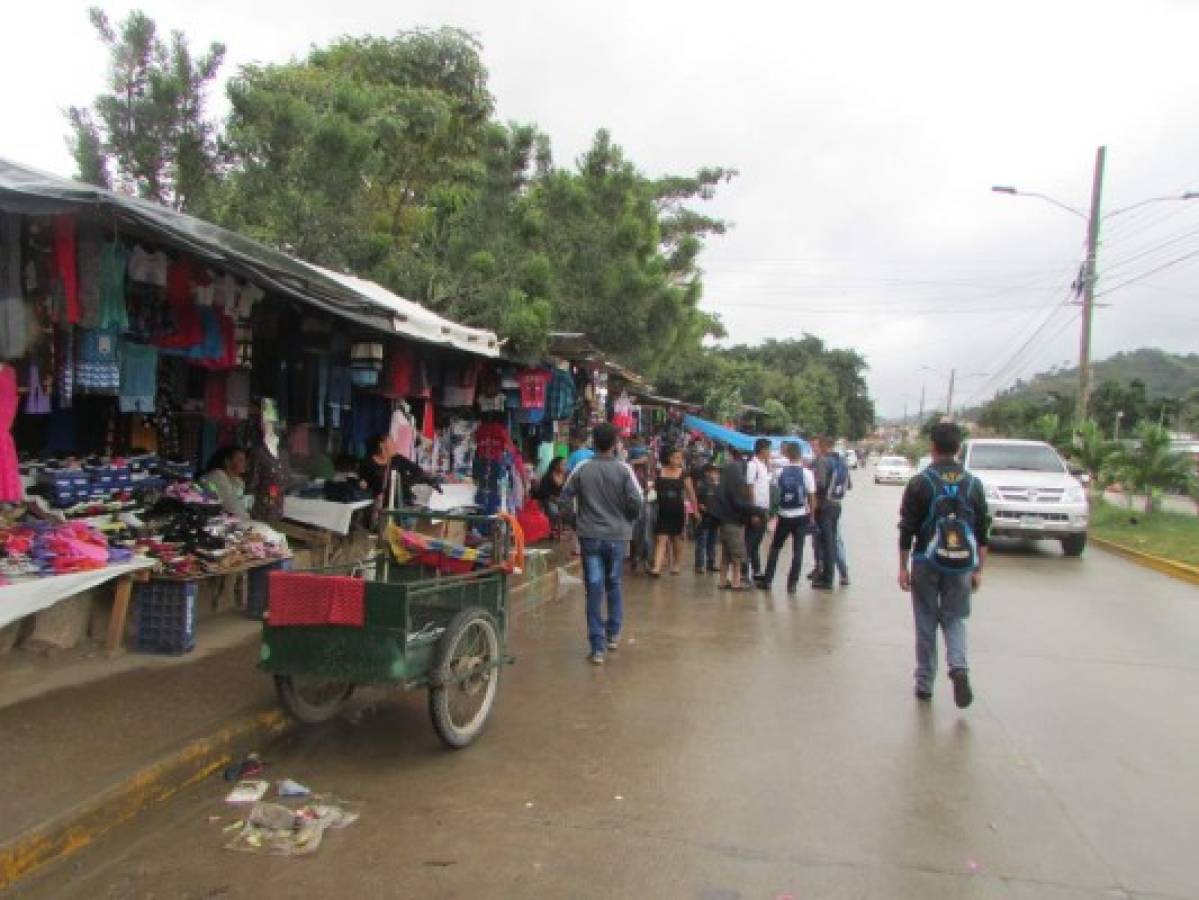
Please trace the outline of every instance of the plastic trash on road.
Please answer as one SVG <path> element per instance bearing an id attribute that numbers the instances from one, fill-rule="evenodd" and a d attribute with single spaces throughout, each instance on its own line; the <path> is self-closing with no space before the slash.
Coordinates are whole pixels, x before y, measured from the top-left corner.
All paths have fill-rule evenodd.
<path id="1" fill-rule="evenodd" d="M 325 830 L 346 828 L 358 820 L 360 813 L 358 804 L 326 797 L 319 797 L 296 807 L 275 803 L 256 802 L 246 820 L 225 846 L 229 850 L 280 856 L 301 856 L 313 854 L 319 849 Z"/>

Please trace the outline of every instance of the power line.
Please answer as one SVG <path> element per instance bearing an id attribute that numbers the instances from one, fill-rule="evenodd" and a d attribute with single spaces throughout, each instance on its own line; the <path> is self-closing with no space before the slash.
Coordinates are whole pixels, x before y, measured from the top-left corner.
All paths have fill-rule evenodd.
<path id="1" fill-rule="evenodd" d="M 1108 274 L 1114 270 L 1122 267 L 1135 260 L 1155 254 L 1173 245 L 1192 237 L 1199 236 L 1199 227 L 1190 231 L 1184 232 L 1175 236 L 1115 262 L 1104 267 L 1104 274 Z"/>
<path id="2" fill-rule="evenodd" d="M 1140 281 L 1166 269 L 1171 268 L 1199 255 L 1199 250 L 1195 250 L 1130 278 L 1100 292 L 1096 296 L 1100 297 L 1108 295 L 1122 288 Z"/>
<path id="3" fill-rule="evenodd" d="M 1032 331 L 1012 355 L 995 371 L 993 375 L 980 385 L 966 404 L 971 406 L 977 399 L 1003 381 L 1007 374 L 1018 362 L 1037 338 L 1048 328 L 1053 318 L 1068 307 L 1061 303 L 1062 299 L 1055 297 L 1055 302 L 1050 308 L 1047 313 L 1034 327 Z M 1069 287 L 1065 291 L 1068 297 Z"/>

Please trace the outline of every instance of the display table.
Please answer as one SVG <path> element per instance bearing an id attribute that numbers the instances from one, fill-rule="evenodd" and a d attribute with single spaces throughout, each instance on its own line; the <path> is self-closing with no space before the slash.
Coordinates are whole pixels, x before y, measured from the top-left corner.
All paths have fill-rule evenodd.
<path id="1" fill-rule="evenodd" d="M 344 536 L 349 533 L 354 512 L 373 506 L 373 501 L 369 499 L 346 503 L 292 496 L 285 496 L 283 517 L 291 521 L 321 529 Z"/>
<path id="2" fill-rule="evenodd" d="M 417 504 L 434 512 L 449 512 L 460 509 L 475 506 L 478 488 L 473 482 L 442 484 L 440 492 L 423 485 L 419 485 L 413 488 L 413 497 Z"/>
<path id="3" fill-rule="evenodd" d="M 115 579 L 114 603 L 106 647 L 111 653 L 120 647 L 134 578 L 143 576 L 156 564 L 151 559 L 137 558 L 128 563 L 113 565 L 100 569 L 54 576 L 22 578 L 0 587 L 0 627 L 64 601 Z"/>

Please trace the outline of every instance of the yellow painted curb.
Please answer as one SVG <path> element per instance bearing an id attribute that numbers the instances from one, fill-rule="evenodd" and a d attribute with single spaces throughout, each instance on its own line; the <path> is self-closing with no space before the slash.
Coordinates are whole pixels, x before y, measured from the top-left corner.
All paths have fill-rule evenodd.
<path id="1" fill-rule="evenodd" d="M 224 727 L 208 737 L 196 740 L 167 757 L 133 774 L 120 783 L 66 813 L 23 834 L 0 846 L 0 891 L 47 864 L 65 859 L 90 844 L 117 826 L 129 821 L 144 810 L 167 800 L 181 790 L 200 781 L 229 764 L 237 752 L 283 734 L 291 726 L 289 721 L 280 711 L 272 710 L 239 720 Z"/>
<path id="2" fill-rule="evenodd" d="M 1104 538 L 1098 537 L 1092 533 L 1089 538 L 1090 542 L 1108 551 L 1129 559 L 1143 566 L 1194 585 L 1199 585 L 1199 567 L 1145 553 Z"/>

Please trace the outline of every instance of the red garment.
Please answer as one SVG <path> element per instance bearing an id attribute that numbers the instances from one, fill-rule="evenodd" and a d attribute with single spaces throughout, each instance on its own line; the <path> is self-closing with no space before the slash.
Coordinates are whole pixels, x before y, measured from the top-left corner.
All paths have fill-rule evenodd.
<path id="1" fill-rule="evenodd" d="M 10 430 L 16 415 L 18 404 L 17 377 L 13 366 L 0 363 L 0 502 L 17 503 L 23 501 L 24 491 L 19 472 L 18 459 L 14 441 Z"/>
<path id="2" fill-rule="evenodd" d="M 475 437 L 476 445 L 476 457 L 488 462 L 501 462 L 504 456 L 513 446 L 507 430 L 501 423 L 492 422 L 483 424 L 477 429 Z"/>
<path id="3" fill-rule="evenodd" d="M 527 369 L 518 373 L 518 381 L 520 389 L 522 409 L 544 409 L 546 402 L 546 387 L 550 379 L 550 373 L 544 370 L 534 369 Z"/>
<path id="4" fill-rule="evenodd" d="M 381 393 L 385 396 L 396 398 L 406 398 L 412 394 L 413 380 L 414 359 L 410 352 L 400 349 L 392 351 L 388 359 L 388 365 L 386 373 L 381 385 Z"/>
<path id="5" fill-rule="evenodd" d="M 166 293 L 175 325 L 175 331 L 159 340 L 158 346 L 170 349 L 190 349 L 203 341 L 203 331 L 200 314 L 192 295 L 193 284 L 203 283 L 208 277 L 189 260 L 184 259 L 171 263 L 168 270 Z"/>
<path id="6" fill-rule="evenodd" d="M 536 500 L 530 499 L 517 515 L 517 520 L 521 527 L 527 544 L 533 544 L 550 537 L 552 533 L 550 521 Z"/>
<path id="7" fill-rule="evenodd" d="M 62 285 L 65 305 L 61 312 L 63 316 L 61 321 L 67 324 L 77 324 L 82 316 L 78 293 L 75 220 L 74 215 L 64 214 L 55 217 L 53 225 L 54 249 L 53 253 L 55 273 Z"/>
<path id="8" fill-rule="evenodd" d="M 422 436 L 432 443 L 436 438 L 436 432 L 434 411 L 432 401 L 427 401 L 425 404 L 422 429 Z"/>
<path id="9" fill-rule="evenodd" d="M 634 421 L 633 416 L 629 413 L 625 412 L 615 414 L 612 419 L 611 423 L 621 437 L 626 438 L 632 434 L 634 426 Z"/>
<path id="10" fill-rule="evenodd" d="M 363 627 L 365 620 L 365 594 L 366 584 L 365 580 L 339 576 L 330 576 L 274 571 L 269 574 L 268 600 L 269 606 L 268 622 L 271 627 L 329 625 Z"/>

